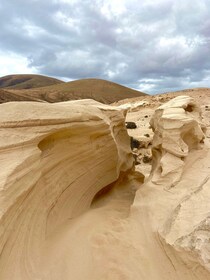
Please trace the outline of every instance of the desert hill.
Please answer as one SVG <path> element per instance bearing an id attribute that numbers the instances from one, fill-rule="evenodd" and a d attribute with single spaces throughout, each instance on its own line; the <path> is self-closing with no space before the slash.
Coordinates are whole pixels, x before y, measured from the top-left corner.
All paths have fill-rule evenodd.
<path id="1" fill-rule="evenodd" d="M 93 99 L 103 103 L 108 104 L 127 98 L 145 96 L 145 93 L 140 92 L 126 87 L 112 82 L 100 79 L 80 79 L 82 80 L 71 81 L 73 82 L 62 83 L 55 85 L 39 88 L 19 90 L 15 89 L 6 89 L 9 91 L 10 95 L 7 100 L 6 95 L 3 102 L 1 99 L 1 103 L 17 100 L 24 101 L 33 100 L 40 101 L 45 101 L 51 103 L 71 100 L 86 99 Z"/>
<path id="2" fill-rule="evenodd" d="M 21 93 L 21 91 L 18 91 L 18 94 L 16 93 L 11 92 L 9 89 L 5 88 L 0 88 L 0 104 L 3 103 L 13 101 L 36 101 L 40 102 L 41 100 L 34 97 L 29 96 L 25 95 L 22 96 Z"/>
<path id="3" fill-rule="evenodd" d="M 57 84 L 63 83 L 63 81 L 50 77 L 40 75 L 26 74 L 17 74 L 13 75 L 8 75 L 0 78 L 0 88 L 22 89 L 36 88 L 48 86 L 52 85 Z"/>

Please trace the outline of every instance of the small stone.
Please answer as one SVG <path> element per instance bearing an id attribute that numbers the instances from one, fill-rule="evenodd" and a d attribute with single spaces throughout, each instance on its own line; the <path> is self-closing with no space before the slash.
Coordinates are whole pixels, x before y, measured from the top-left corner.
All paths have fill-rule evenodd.
<path id="1" fill-rule="evenodd" d="M 145 134 L 144 135 L 144 136 L 149 137 L 151 136 L 147 133 Z"/>
<path id="2" fill-rule="evenodd" d="M 150 163 L 152 161 L 152 157 L 150 157 L 146 155 L 145 155 L 142 160 L 143 160 L 144 163 Z"/>
<path id="3" fill-rule="evenodd" d="M 137 128 L 136 123 L 134 122 L 126 122 L 125 125 L 127 129 L 133 129 Z"/>

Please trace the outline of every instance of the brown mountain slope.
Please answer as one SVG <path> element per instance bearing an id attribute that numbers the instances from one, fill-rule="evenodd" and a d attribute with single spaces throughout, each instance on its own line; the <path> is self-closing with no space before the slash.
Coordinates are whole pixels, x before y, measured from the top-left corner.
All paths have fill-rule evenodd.
<path id="1" fill-rule="evenodd" d="M 11 75 L 5 76 L 0 78 L 0 88 L 22 89 L 26 89 L 44 87 L 62 83 L 64 82 L 57 79 L 45 76 L 40 75 L 26 74 L 14 74 L 16 75 Z"/>
<path id="2" fill-rule="evenodd" d="M 25 95 L 22 96 L 21 93 L 23 91 L 19 90 L 2 89 L 0 87 L 0 104 L 12 101 L 39 101 L 43 101 L 39 99 L 38 98 Z M 16 91 L 18 92 L 17 94 Z M 13 92 L 14 90 L 15 92 Z"/>
<path id="3" fill-rule="evenodd" d="M 65 101 L 69 100 L 88 99 L 93 99 L 106 104 L 109 104 L 126 98 L 137 97 L 144 95 L 144 93 L 134 90 L 112 82 L 104 80 L 98 79 L 83 79 L 66 83 L 62 83 L 57 85 L 33 89 L 23 90 L 17 90 L 9 89 L 10 94 L 17 96 L 20 101 L 27 100 L 31 99 L 32 100 L 46 101 L 51 103 Z M 3 102 L 13 101 L 14 100 L 8 99 Z"/>

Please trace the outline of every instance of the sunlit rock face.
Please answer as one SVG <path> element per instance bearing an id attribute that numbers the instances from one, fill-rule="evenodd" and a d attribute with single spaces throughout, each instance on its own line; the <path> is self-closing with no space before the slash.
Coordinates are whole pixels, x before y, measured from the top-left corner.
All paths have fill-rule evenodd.
<path id="1" fill-rule="evenodd" d="M 148 270 L 147 271 L 151 278 L 144 277 L 143 279 L 210 279 L 210 225 L 209 220 L 210 183 L 209 179 L 210 161 L 209 142 L 204 140 L 206 127 L 201 123 L 201 111 L 199 105 L 194 102 L 192 98 L 185 96 L 179 96 L 164 104 L 156 109 L 150 123 L 154 133 L 153 146 L 152 150 L 153 158 L 152 171 L 148 180 L 137 192 L 133 206 L 133 211 L 132 216 L 134 226 L 137 220 L 142 224 L 138 227 L 138 231 L 146 232 L 144 237 L 146 241 L 145 247 L 148 247 L 148 251 L 145 255 L 145 261 L 151 261 L 154 265 L 152 271 Z M 164 267 L 159 263 L 164 261 Z"/>
<path id="2" fill-rule="evenodd" d="M 43 249 L 49 237 L 70 219 L 77 217 L 89 209 L 92 201 L 98 191 L 117 180 L 121 173 L 125 173 L 133 167 L 133 159 L 129 145 L 129 138 L 126 131 L 124 121 L 124 112 L 120 109 L 103 105 L 94 101 L 78 101 L 53 104 L 27 102 L 2 104 L 0 110 L 0 127 L 1 131 L 0 144 L 0 160 L 1 164 L 0 175 L 0 279 L 19 280 L 28 279 L 46 279 L 41 270 Z"/>
<path id="3" fill-rule="evenodd" d="M 166 103 L 155 110 L 150 123 L 154 133 L 152 144 L 152 172 L 143 183 L 143 176 L 133 171 L 134 167 L 129 138 L 125 126 L 125 113 L 130 108 L 104 105 L 92 100 L 84 100 L 52 104 L 31 102 L 0 104 L 0 160 L 1 164 L 0 175 L 0 280 L 65 280 L 69 279 L 82 280 L 132 280 L 136 279 L 147 280 L 210 280 L 210 209 L 209 205 L 210 197 L 210 147 L 209 140 L 205 138 L 205 127 L 202 123 L 200 106 L 190 97 L 180 96 Z M 137 112 L 131 112 L 137 114 L 138 124 L 141 120 Z"/>
<path id="4" fill-rule="evenodd" d="M 201 110 L 198 104 L 195 103 L 192 98 L 185 96 L 179 96 L 164 104 L 157 109 L 156 110 L 150 122 L 150 124 L 154 132 L 153 145 L 153 169 L 151 174 L 153 183 L 162 184 L 162 181 L 169 180 L 167 188 L 170 188 L 179 181 L 180 177 L 181 176 L 186 158 L 192 150 L 198 149 L 202 148 L 205 136 L 204 134 L 206 129 L 201 120 Z"/>

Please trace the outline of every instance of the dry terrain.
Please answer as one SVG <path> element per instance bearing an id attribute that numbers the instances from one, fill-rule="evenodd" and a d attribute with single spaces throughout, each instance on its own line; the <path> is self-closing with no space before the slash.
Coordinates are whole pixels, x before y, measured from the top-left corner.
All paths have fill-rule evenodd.
<path id="1" fill-rule="evenodd" d="M 134 90 L 112 82 L 104 80 L 98 79 L 83 79 L 65 83 L 64 82 L 42 87 L 37 87 L 33 85 L 27 89 L 22 89 L 18 90 L 21 85 L 17 84 L 12 87 L 12 86 L 4 88 L 8 93 L 0 96 L 0 102 L 2 103 L 12 101 L 38 101 L 43 102 L 43 101 L 52 103 L 66 101 L 70 100 L 87 99 L 93 99 L 103 103 L 108 104 L 127 98 L 138 97 L 145 95 L 144 93 Z"/>
<path id="2" fill-rule="evenodd" d="M 134 98 L 122 100 L 113 104 L 114 105 L 119 105 L 123 106 L 123 104 L 133 104 L 133 108 L 129 112 L 127 115 L 126 120 L 127 121 L 136 123 L 137 127 L 136 129 L 128 129 L 128 134 L 135 139 L 141 141 L 141 149 L 134 149 L 134 154 L 137 155 L 137 162 L 141 162 L 141 164 L 136 166 L 138 170 L 143 170 L 148 173 L 150 171 L 151 163 L 147 164 L 144 164 L 143 160 L 145 156 L 151 158 L 151 145 L 153 136 L 153 132 L 150 125 L 150 119 L 153 114 L 155 109 L 159 106 L 178 96 L 185 95 L 192 97 L 201 107 L 202 111 L 202 118 L 204 122 L 207 127 L 207 134 L 208 134 L 210 123 L 209 115 L 210 107 L 210 88 L 196 88 L 194 89 L 189 89 L 181 91 L 160 94 L 153 96 L 143 96 L 139 98 Z M 135 106 L 139 104 L 137 103 L 145 103 L 140 106 Z"/>
<path id="3" fill-rule="evenodd" d="M 17 89 L 21 90 L 23 89 L 36 88 L 53 85 L 63 83 L 63 81 L 53 78 L 45 76 L 32 74 L 17 74 L 13 75 L 8 75 L 0 78 L 0 88 Z"/>
<path id="4" fill-rule="evenodd" d="M 0 143 L 0 160 L 3 167 L 0 172 L 0 279 L 9 280 L 65 280 L 69 279 L 82 280 L 135 280 L 210 280 L 210 182 L 209 178 L 210 162 L 210 90 L 205 88 L 151 96 L 145 96 L 121 101 L 111 105 L 102 104 L 94 100 L 77 100 L 50 104 L 46 102 L 10 102 L 1 104 L 0 117 L 1 134 Z"/>
<path id="5" fill-rule="evenodd" d="M 114 103 L 113 105 L 120 105 L 132 102 L 138 102 L 144 100 L 148 102 L 148 107 L 154 108 L 166 102 L 175 97 L 182 95 L 186 95 L 191 97 L 195 99 L 199 104 L 204 105 L 209 104 L 210 100 L 210 88 L 195 88 L 193 89 L 187 89 L 179 91 L 172 92 L 160 93 L 156 95 L 149 95 L 138 97 L 131 98 L 122 100 L 119 101 Z"/>

